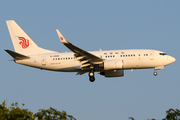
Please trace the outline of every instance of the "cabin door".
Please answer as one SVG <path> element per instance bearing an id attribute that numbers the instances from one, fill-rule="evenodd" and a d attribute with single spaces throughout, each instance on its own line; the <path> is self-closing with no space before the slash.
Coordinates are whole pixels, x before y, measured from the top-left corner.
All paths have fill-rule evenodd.
<path id="1" fill-rule="evenodd" d="M 151 50 L 149 54 L 150 60 L 154 60 L 154 52 L 152 51 Z"/>

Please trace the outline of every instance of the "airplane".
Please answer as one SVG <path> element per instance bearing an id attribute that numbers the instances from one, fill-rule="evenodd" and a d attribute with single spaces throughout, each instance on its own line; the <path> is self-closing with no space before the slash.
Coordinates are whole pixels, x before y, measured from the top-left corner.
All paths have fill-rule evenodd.
<path id="1" fill-rule="evenodd" d="M 77 75 L 81 75 L 88 72 L 90 82 L 95 82 L 95 72 L 99 72 L 100 75 L 111 78 L 112 77 L 124 77 L 124 70 L 142 69 L 146 69 L 153 68 L 154 70 L 154 76 L 158 75 L 157 74 L 156 70 L 164 69 L 164 67 L 172 63 L 177 59 L 161 51 L 149 49 L 132 49 L 120 50 L 90 51 L 86 51 L 78 47 L 67 41 L 58 29 L 56 29 L 59 38 L 62 43 L 73 52 L 69 52 L 61 53 L 49 50 L 44 49 L 38 46 L 21 28 L 14 20 L 7 20 L 6 22 L 15 51 L 16 52 L 6 49 L 4 50 L 13 57 L 13 61 L 16 63 L 31 67 L 38 68 L 42 70 L 46 70 L 62 72 L 77 72 Z"/>

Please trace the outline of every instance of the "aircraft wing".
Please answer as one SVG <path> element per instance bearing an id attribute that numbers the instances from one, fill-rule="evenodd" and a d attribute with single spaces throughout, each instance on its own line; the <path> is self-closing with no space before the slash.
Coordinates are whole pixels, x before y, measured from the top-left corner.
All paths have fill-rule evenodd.
<path id="1" fill-rule="evenodd" d="M 71 43 L 67 41 L 58 29 L 56 29 L 58 35 L 61 42 L 73 52 L 75 53 L 76 60 L 80 61 L 82 65 L 81 67 L 83 68 L 84 67 L 91 66 L 89 65 L 95 64 L 99 64 L 103 63 L 103 59 L 92 54 L 80 48 L 79 48 Z"/>

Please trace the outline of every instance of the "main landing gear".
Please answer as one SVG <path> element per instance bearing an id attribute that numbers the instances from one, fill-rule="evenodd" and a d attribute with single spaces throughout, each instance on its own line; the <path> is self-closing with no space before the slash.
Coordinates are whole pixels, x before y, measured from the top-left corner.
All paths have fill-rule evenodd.
<path id="1" fill-rule="evenodd" d="M 94 74 L 94 70 L 92 68 L 89 73 L 89 78 L 90 82 L 94 82 L 95 80 Z"/>

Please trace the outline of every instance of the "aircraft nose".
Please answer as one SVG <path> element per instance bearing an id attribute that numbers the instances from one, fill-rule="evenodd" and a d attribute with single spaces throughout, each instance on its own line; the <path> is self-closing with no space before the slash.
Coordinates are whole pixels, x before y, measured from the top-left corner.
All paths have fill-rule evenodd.
<path id="1" fill-rule="evenodd" d="M 175 58 L 170 56 L 169 59 L 171 63 L 175 62 L 177 60 Z"/>

